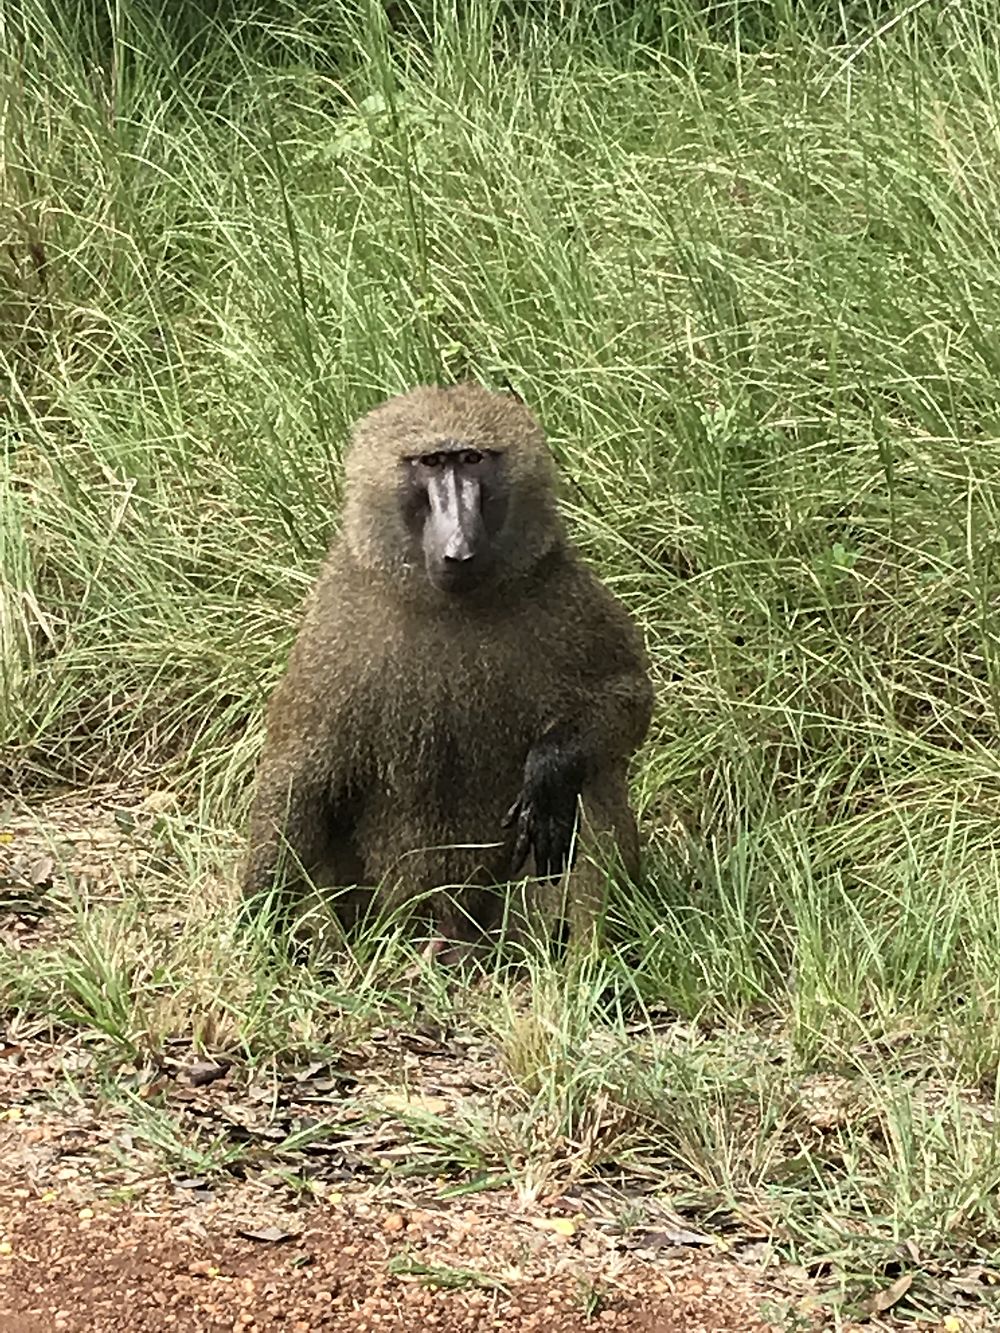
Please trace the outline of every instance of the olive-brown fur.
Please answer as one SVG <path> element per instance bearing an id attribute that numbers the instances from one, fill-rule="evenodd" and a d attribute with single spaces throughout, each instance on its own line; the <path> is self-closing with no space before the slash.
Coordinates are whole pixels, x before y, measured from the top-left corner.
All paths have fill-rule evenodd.
<path id="1" fill-rule="evenodd" d="M 457 938 L 495 927 L 502 900 L 483 890 L 509 881 L 514 832 L 503 821 L 520 791 L 528 752 L 553 726 L 570 730 L 586 761 L 580 855 L 564 886 L 573 929 L 590 927 L 600 912 L 607 856 L 617 854 L 629 876 L 638 874 L 638 837 L 628 799 L 627 766 L 648 728 L 653 698 L 643 640 L 628 614 L 569 546 L 555 504 L 555 466 L 537 421 L 517 399 L 469 384 L 447 389 L 421 387 L 376 408 L 357 424 L 346 460 L 344 522 L 313 587 L 285 675 L 271 700 L 243 877 L 247 896 L 276 887 L 293 897 L 304 887 L 303 869 L 318 889 L 362 885 L 385 906 L 426 896 L 438 926 Z M 494 570 L 484 586 L 459 599 L 436 590 L 409 554 L 398 506 L 401 459 L 455 439 L 501 454 L 508 506 Z M 552 915 L 552 890 L 534 894 Z"/>

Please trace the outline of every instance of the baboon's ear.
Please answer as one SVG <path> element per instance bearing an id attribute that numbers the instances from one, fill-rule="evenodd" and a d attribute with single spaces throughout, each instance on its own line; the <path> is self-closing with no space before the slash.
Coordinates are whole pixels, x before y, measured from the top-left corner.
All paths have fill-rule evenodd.
<path id="1" fill-rule="evenodd" d="M 501 382 L 505 392 L 511 396 L 518 404 L 525 405 L 525 399 L 514 387 L 509 378 L 505 377 Z"/>

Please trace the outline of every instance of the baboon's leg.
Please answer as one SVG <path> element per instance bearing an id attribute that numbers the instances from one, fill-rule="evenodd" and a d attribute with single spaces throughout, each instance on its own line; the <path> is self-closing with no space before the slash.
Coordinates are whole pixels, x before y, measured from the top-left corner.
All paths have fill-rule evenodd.
<path id="1" fill-rule="evenodd" d="M 345 929 L 356 923 L 366 909 L 371 893 L 351 887 L 365 882 L 362 865 L 349 838 L 333 829 L 335 814 L 324 775 L 304 767 L 297 769 L 279 755 L 272 762 L 262 764 L 251 819 L 249 846 L 243 870 L 243 894 L 248 901 L 273 892 L 280 917 L 290 926 L 294 918 L 302 916 L 318 900 L 333 901 L 334 911 Z M 349 891 L 334 897 L 331 891 L 345 888 Z"/>
<path id="2" fill-rule="evenodd" d="M 244 897 L 253 898 L 265 892 L 276 891 L 282 902 L 291 902 L 304 890 L 306 878 L 321 860 L 327 848 L 328 813 L 321 783 L 276 764 L 269 768 L 263 765 L 251 815 L 249 845 L 243 868 L 242 883 Z"/>
<path id="3" fill-rule="evenodd" d="M 365 867 L 353 844 L 347 838 L 330 836 L 327 841 L 317 862 L 310 872 L 316 900 L 331 908 L 342 930 L 346 933 L 353 931 L 367 919 L 374 905 L 376 890 L 368 885 Z"/>

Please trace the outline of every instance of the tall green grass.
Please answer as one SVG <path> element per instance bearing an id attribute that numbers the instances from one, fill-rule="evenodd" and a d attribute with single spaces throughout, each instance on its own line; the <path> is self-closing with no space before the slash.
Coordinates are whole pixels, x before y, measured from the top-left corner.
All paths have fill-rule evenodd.
<path id="1" fill-rule="evenodd" d="M 660 704 L 634 784 L 650 849 L 645 896 L 616 903 L 622 981 L 635 1001 L 724 1025 L 768 1014 L 803 1067 L 863 1068 L 911 1040 L 932 1045 L 941 1076 L 995 1094 L 1000 1014 L 998 512 L 1000 508 L 1000 55 L 997 4 L 801 8 L 783 4 L 634 6 L 288 4 L 217 22 L 191 4 L 172 23 L 126 5 L 59 23 L 35 0 L 7 13 L 0 70 L 0 430 L 0 756 L 4 780 L 29 795 L 52 781 L 158 772 L 219 831 L 241 826 L 266 695 L 280 672 L 300 602 L 337 520 L 340 454 L 348 422 L 379 399 L 420 380 L 510 379 L 544 418 L 566 479 L 565 501 L 576 539 L 646 628 Z"/>

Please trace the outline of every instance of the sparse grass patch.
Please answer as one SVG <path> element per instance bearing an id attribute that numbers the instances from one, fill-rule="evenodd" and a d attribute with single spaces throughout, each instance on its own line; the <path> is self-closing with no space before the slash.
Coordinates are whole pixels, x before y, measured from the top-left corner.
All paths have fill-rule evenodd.
<path id="1" fill-rule="evenodd" d="M 389 1271 L 397 1275 L 416 1278 L 426 1285 L 434 1287 L 459 1288 L 475 1287 L 485 1290 L 506 1290 L 505 1284 L 497 1277 L 476 1270 L 432 1264 L 406 1255 L 399 1255 L 389 1262 Z"/>

